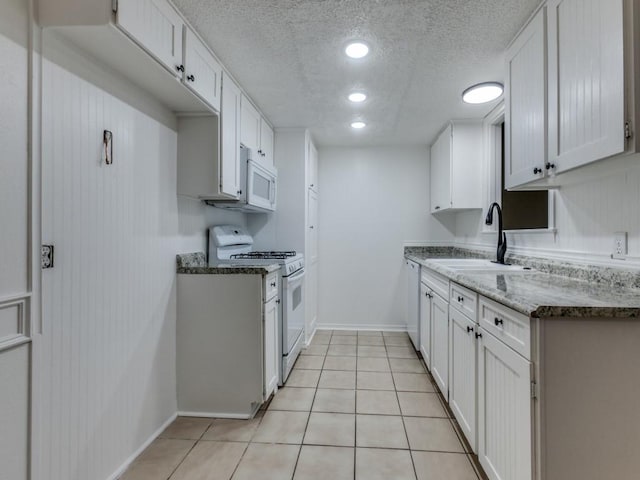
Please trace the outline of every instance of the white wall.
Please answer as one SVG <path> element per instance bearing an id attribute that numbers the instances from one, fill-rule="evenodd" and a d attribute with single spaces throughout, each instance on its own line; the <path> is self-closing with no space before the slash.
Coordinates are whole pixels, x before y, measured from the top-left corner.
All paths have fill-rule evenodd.
<path id="1" fill-rule="evenodd" d="M 29 118 L 28 111 L 28 87 L 29 17 L 27 0 L 10 0 L 0 2 L 0 225 L 0 480 L 27 480 L 29 456 L 29 414 L 30 398 L 29 381 L 31 348 L 29 344 L 28 329 L 20 328 L 21 321 L 27 327 L 30 323 L 31 289 L 29 223 L 30 219 L 28 133 Z"/>
<path id="2" fill-rule="evenodd" d="M 43 319 L 34 339 L 34 391 L 38 392 L 34 407 L 34 480 L 101 480 L 112 477 L 176 414 L 175 331 L 176 318 L 175 253 L 203 246 L 206 213 L 201 205 L 179 201 L 176 194 L 177 138 L 174 115 L 134 86 L 96 64 L 46 31 L 43 38 L 42 85 L 42 132 L 43 242 L 56 245 L 56 267 L 42 272 Z M 101 143 L 103 128 L 114 132 L 114 164 L 108 167 L 101 162 Z M 136 97 L 135 107 L 125 100 Z"/>
<path id="3" fill-rule="evenodd" d="M 555 192 L 556 204 L 556 222 L 557 234 L 545 233 L 508 235 L 509 248 L 527 253 L 569 259 L 591 261 L 624 266 L 632 261 L 636 264 L 640 259 L 640 168 L 633 167 L 609 176 L 560 188 Z M 459 213 L 456 220 L 456 242 L 461 245 L 474 246 L 495 246 L 496 234 L 482 234 L 483 215 L 478 212 Z M 613 234 L 618 231 L 625 231 L 629 233 L 629 261 L 625 262 L 609 259 L 613 246 Z"/>
<path id="4" fill-rule="evenodd" d="M 188 197 L 182 196 L 178 196 L 178 216 L 180 240 L 180 244 L 177 253 L 207 252 L 207 242 L 208 230 L 210 226 L 226 224 L 238 225 L 246 228 L 248 215 L 241 213 L 209 206 L 198 200 Z"/>
<path id="5" fill-rule="evenodd" d="M 406 309 L 405 279 L 403 273 L 403 247 L 406 242 L 451 243 L 454 225 L 445 225 L 429 214 L 429 155 L 427 147 L 390 147 L 386 148 L 320 148 L 319 153 L 319 303 L 318 318 L 319 327 L 404 328 Z"/>

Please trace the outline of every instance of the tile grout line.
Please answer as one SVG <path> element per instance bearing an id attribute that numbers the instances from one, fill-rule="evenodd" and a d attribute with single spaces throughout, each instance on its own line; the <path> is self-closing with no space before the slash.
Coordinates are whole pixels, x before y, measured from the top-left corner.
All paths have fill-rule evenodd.
<path id="1" fill-rule="evenodd" d="M 195 439 L 194 443 L 186 453 L 180 461 L 170 473 L 166 480 L 171 480 L 171 479 L 178 469 L 184 462 L 190 453 L 193 451 L 204 435 L 209 429 L 213 423 L 213 418 L 207 427 L 203 431 L 198 439 Z"/>
<path id="2" fill-rule="evenodd" d="M 304 443 L 304 439 L 306 435 L 310 419 L 314 403 L 317 395 L 317 391 L 322 373 L 324 370 L 323 368 L 320 372 L 314 393 L 314 395 L 310 406 L 308 415 L 303 434 L 294 466 L 291 477 L 292 480 L 295 475 Z M 331 344 L 331 340 L 333 337 L 333 330 L 329 340 L 329 345 Z M 323 358 L 323 367 L 326 360 L 326 352 Z M 329 347 L 327 345 L 327 352 Z"/>

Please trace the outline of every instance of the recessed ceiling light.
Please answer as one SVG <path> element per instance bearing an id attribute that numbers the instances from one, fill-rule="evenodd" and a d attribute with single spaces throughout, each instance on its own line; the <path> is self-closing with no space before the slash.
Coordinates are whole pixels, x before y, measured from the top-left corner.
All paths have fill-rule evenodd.
<path id="1" fill-rule="evenodd" d="M 503 92 L 503 85 L 497 82 L 485 82 L 470 87 L 465 90 L 462 95 L 463 101 L 470 104 L 480 104 L 490 102 L 501 96 Z"/>
<path id="2" fill-rule="evenodd" d="M 366 123 L 360 121 L 356 121 L 351 123 L 351 127 L 355 129 L 361 129 L 365 127 L 366 125 Z"/>
<path id="3" fill-rule="evenodd" d="M 365 94 L 361 92 L 354 92 L 349 95 L 348 98 L 351 102 L 358 103 L 363 102 L 367 98 L 366 94 Z"/>
<path id="4" fill-rule="evenodd" d="M 359 59 L 365 57 L 369 52 L 369 47 L 365 44 L 361 42 L 353 42 L 348 45 L 345 50 L 346 55 L 350 57 L 355 59 Z"/>

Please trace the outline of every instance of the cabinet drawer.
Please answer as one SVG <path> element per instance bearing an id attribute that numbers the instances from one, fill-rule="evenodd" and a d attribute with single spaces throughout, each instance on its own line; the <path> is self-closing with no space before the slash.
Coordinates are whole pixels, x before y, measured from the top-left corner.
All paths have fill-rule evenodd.
<path id="1" fill-rule="evenodd" d="M 438 273 L 433 271 L 426 268 L 422 268 L 421 282 L 425 284 L 430 288 L 442 298 L 448 302 L 449 298 L 449 280 L 445 277 Z"/>
<path id="2" fill-rule="evenodd" d="M 265 295 L 265 302 L 269 301 L 273 297 L 278 294 L 279 289 L 279 285 L 280 279 L 278 271 L 270 273 L 266 276 L 265 281 L 265 289 L 264 287 Z"/>
<path id="3" fill-rule="evenodd" d="M 480 325 L 486 330 L 527 359 L 530 359 L 530 321 L 529 317 L 484 297 L 480 297 L 479 304 L 480 313 L 479 320 Z"/>
<path id="4" fill-rule="evenodd" d="M 477 303 L 478 295 L 474 292 L 466 288 L 452 282 L 450 289 L 450 305 L 474 321 L 476 320 Z"/>

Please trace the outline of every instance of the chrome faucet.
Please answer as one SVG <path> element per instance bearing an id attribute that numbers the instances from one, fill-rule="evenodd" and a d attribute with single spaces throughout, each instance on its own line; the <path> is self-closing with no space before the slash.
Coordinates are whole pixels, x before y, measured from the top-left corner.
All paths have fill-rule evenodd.
<path id="1" fill-rule="evenodd" d="M 503 231 L 502 222 L 502 211 L 498 203 L 495 202 L 490 205 L 485 221 L 485 225 L 491 225 L 493 222 L 493 212 L 494 208 L 497 209 L 498 217 L 498 234 L 497 255 L 495 263 L 502 264 L 506 264 L 504 259 L 507 248 L 507 242 L 506 235 Z"/>

